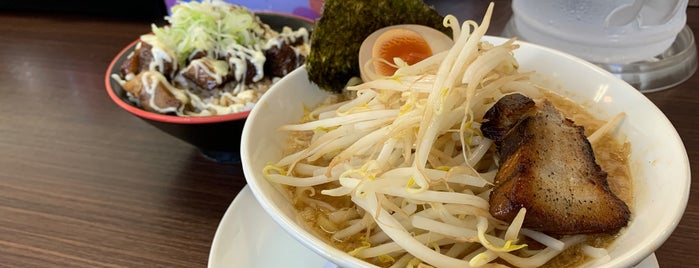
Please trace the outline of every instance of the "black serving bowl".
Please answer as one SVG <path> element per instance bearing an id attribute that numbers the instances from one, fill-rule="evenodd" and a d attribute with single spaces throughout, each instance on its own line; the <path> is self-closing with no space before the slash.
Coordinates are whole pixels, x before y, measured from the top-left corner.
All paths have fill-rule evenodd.
<path id="1" fill-rule="evenodd" d="M 120 107 L 164 132 L 192 145 L 200 150 L 202 154 L 208 158 L 218 162 L 231 163 L 240 163 L 240 136 L 250 111 L 223 115 L 205 116 L 194 116 L 190 117 L 162 114 L 145 111 L 129 100 L 123 88 L 111 76 L 119 73 L 119 68 L 127 57 L 135 48 L 138 38 L 118 53 L 109 65 L 104 80 L 107 92 L 113 101 Z M 255 14 L 273 29 L 280 32 L 284 26 L 288 26 L 295 30 L 301 27 L 305 27 L 310 31 L 313 26 L 313 20 L 288 14 L 264 12 L 259 12 Z"/>
<path id="2" fill-rule="evenodd" d="M 110 77 L 114 74 L 119 74 L 119 68 L 133 50 L 139 40 L 137 39 L 120 51 L 111 62 L 106 72 L 105 79 L 106 89 L 111 99 L 120 107 L 164 132 L 192 145 L 199 149 L 204 156 L 217 162 L 230 163 L 240 163 L 240 139 L 242 130 L 249 111 L 223 115 L 207 116 L 194 116 L 190 117 L 162 114 L 146 111 L 136 105 L 129 100 L 125 91 L 118 82 Z M 287 26 L 295 30 L 301 27 L 305 27 L 310 31 L 313 26 L 313 21 L 306 18 L 288 14 L 269 12 L 255 12 L 258 17 L 276 31 L 281 31 L 283 27 Z"/>

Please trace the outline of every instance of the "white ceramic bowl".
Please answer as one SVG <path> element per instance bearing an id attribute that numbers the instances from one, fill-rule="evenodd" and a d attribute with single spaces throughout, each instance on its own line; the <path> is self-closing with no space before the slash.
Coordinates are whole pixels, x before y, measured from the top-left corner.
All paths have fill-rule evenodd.
<path id="1" fill-rule="evenodd" d="M 611 260 L 604 267 L 629 267 L 641 261 L 656 250 L 674 230 L 683 215 L 689 195 L 691 177 L 687 153 L 677 132 L 661 111 L 643 95 L 625 82 L 586 61 L 554 50 L 531 44 L 520 42 L 521 47 L 514 51 L 522 71 L 535 70 L 540 74 L 552 78 L 559 86 L 558 92 L 584 105 L 599 118 L 607 119 L 620 112 L 625 112 L 627 116 L 620 126 L 620 132 L 624 134 L 632 147 L 630 159 L 631 170 L 634 180 L 635 202 L 632 206 L 633 216 L 628 227 L 610 248 Z M 248 185 L 263 208 L 278 224 L 301 243 L 339 266 L 346 267 L 362 267 L 368 264 L 326 244 L 303 228 L 292 206 L 272 186 L 260 173 L 267 162 L 274 162 L 281 158 L 285 142 L 286 133 L 275 131 L 281 125 L 298 122 L 303 114 L 303 106 L 312 107 L 328 95 L 309 82 L 305 68 L 300 68 L 281 80 L 266 93 L 250 114 L 243 131 L 241 143 L 242 162 Z M 496 44 L 503 43 L 505 39 L 494 37 L 484 37 L 486 41 Z"/>

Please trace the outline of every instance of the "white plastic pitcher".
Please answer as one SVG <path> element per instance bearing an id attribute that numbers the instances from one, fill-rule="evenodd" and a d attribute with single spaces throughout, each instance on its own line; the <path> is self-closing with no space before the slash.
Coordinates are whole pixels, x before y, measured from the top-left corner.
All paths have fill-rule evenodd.
<path id="1" fill-rule="evenodd" d="M 635 2 L 638 0 L 512 0 L 513 16 L 512 22 L 520 39 L 554 48 L 580 57 L 594 63 L 619 64 L 650 60 L 667 49 L 673 42 L 686 23 L 686 8 L 689 0 L 650 0 Z M 634 4 L 641 4 L 638 15 L 626 25 L 618 26 L 609 26 L 604 23 L 615 14 L 623 14 L 619 10 Z M 628 15 L 629 10 L 622 10 Z"/>

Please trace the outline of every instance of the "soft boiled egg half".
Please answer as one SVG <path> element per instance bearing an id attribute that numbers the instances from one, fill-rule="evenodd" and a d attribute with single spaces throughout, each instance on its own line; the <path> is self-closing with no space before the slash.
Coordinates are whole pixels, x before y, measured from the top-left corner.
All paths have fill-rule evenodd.
<path id="1" fill-rule="evenodd" d="M 450 37 L 439 31 L 433 28 L 421 25 L 411 24 L 402 24 L 382 28 L 374 32 L 365 39 L 360 47 L 359 56 L 359 64 L 361 77 L 364 82 L 370 81 L 380 77 L 392 76 L 401 64 L 412 65 L 422 60 L 440 52 L 450 49 L 453 45 L 453 41 Z"/>

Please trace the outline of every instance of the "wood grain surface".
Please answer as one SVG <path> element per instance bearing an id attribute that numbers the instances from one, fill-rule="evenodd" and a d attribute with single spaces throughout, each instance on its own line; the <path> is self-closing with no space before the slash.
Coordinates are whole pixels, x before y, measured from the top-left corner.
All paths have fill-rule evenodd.
<path id="1" fill-rule="evenodd" d="M 0 12 L 0 267 L 205 267 L 214 233 L 223 214 L 245 183 L 240 166 L 214 163 L 202 157 L 196 149 L 162 132 L 119 108 L 107 96 L 104 85 L 105 71 L 112 57 L 141 34 L 150 31 L 150 21 L 59 14 Z M 695 76 L 673 89 L 647 95 L 667 116 L 677 129 L 687 149 L 693 170 L 699 170 L 699 126 L 696 115 L 699 108 L 699 76 Z M 691 195 L 684 217 L 671 237 L 656 252 L 661 267 L 699 267 L 699 199 Z M 460 14 L 469 18 L 480 18 L 487 1 L 427 1 L 436 3 L 441 11 Z M 511 14 L 508 1 L 497 1 L 496 14 L 490 34 L 498 34 Z M 699 28 L 699 9 L 688 8 L 688 23 L 696 35 Z M 699 177 L 694 174 L 691 194 L 696 195 L 699 185 Z"/>

